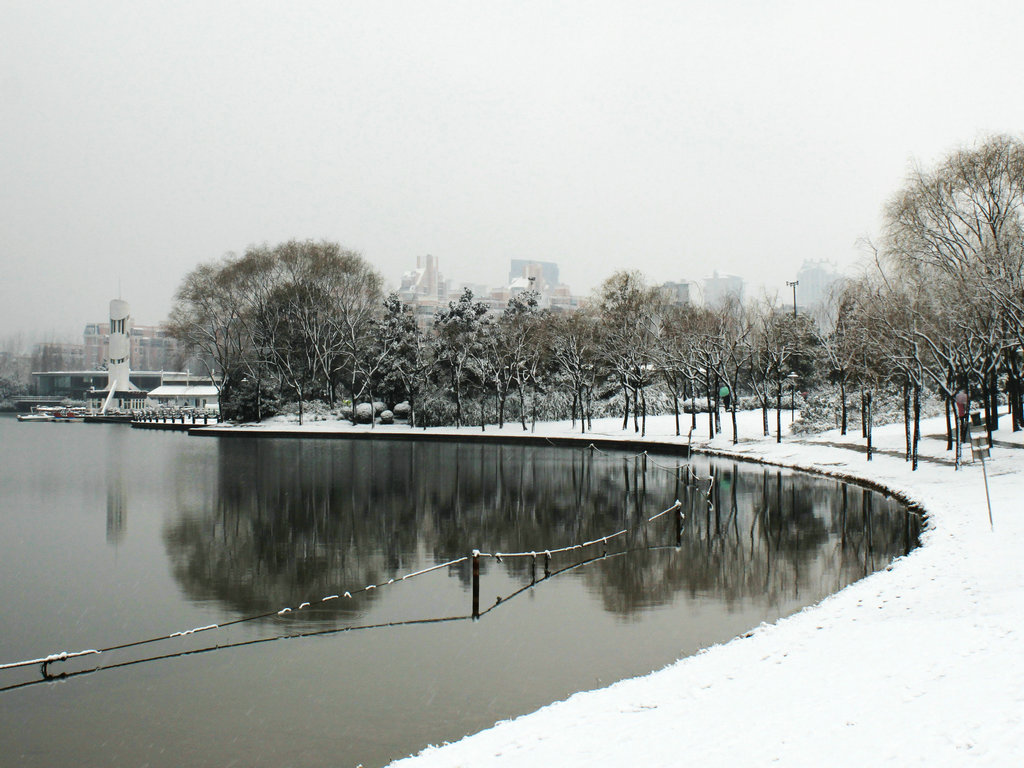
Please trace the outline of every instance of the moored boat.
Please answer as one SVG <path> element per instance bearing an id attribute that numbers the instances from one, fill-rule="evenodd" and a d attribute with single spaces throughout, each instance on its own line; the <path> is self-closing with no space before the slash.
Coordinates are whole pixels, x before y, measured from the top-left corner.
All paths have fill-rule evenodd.
<path id="1" fill-rule="evenodd" d="M 53 416 L 47 413 L 33 412 L 32 413 L 22 414 L 18 414 L 17 417 L 18 421 L 27 422 L 45 421 L 47 422 L 55 420 Z"/>

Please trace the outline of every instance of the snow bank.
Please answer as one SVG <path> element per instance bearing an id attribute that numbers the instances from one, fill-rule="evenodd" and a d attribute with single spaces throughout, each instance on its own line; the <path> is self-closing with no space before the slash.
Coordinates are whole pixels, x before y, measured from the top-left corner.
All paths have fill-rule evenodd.
<path id="1" fill-rule="evenodd" d="M 981 464 L 969 464 L 955 472 L 941 438 L 942 420 L 925 421 L 921 470 L 913 473 L 902 457 L 904 435 L 901 424 L 875 430 L 875 446 L 882 451 L 867 463 L 858 434 L 842 437 L 833 431 L 811 438 L 748 439 L 733 447 L 728 434 L 711 441 L 694 439 L 694 447 L 758 461 L 863 479 L 890 489 L 926 509 L 929 521 L 920 549 L 812 607 L 725 644 L 715 646 L 650 675 L 572 697 L 461 740 L 394 763 L 402 768 L 469 766 L 642 766 L 833 765 L 1018 765 L 1024 761 L 1024 551 L 1022 438 L 1002 431 L 987 466 L 996 528 L 990 531 Z M 647 420 L 650 442 L 677 441 L 671 416 Z M 744 414 L 740 435 L 759 432 L 760 413 Z M 619 423 L 595 421 L 595 432 L 623 437 Z M 571 432 L 569 424 L 547 424 L 537 430 L 562 435 Z M 310 433 L 329 428 L 322 422 L 308 429 Z M 511 436 L 522 430 L 515 425 L 504 430 Z"/>

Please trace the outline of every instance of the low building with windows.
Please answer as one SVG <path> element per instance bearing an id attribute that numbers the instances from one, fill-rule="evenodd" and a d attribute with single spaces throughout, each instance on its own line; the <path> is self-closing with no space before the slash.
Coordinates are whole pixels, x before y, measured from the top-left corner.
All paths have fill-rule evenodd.
<path id="1" fill-rule="evenodd" d="M 192 409 L 219 412 L 219 391 L 208 379 L 206 383 L 170 382 L 161 385 L 148 393 L 147 399 L 149 407 L 177 409 Z"/>

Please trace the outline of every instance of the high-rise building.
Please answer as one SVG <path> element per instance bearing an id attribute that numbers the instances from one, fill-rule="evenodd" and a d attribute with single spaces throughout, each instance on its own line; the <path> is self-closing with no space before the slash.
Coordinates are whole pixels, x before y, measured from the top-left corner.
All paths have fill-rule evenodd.
<path id="1" fill-rule="evenodd" d="M 797 307 L 802 310 L 813 311 L 828 302 L 830 295 L 836 284 L 842 280 L 843 276 L 838 272 L 833 264 L 824 260 L 805 260 L 801 268 L 797 273 Z M 789 295 L 789 305 L 792 306 L 792 296 Z"/>
<path id="2" fill-rule="evenodd" d="M 664 298 L 670 305 L 679 306 L 684 306 L 694 303 L 696 296 L 696 287 L 691 281 L 668 281 L 659 286 L 659 290 Z"/>
<path id="3" fill-rule="evenodd" d="M 402 277 L 398 294 L 404 303 L 410 306 L 421 328 L 429 326 L 432 322 L 433 316 L 448 298 L 447 284 L 438 267 L 438 260 L 428 253 L 425 257 L 417 256 L 416 268 L 405 272 Z"/>
<path id="4" fill-rule="evenodd" d="M 711 306 L 722 303 L 729 297 L 733 297 L 743 302 L 744 282 L 742 278 L 735 275 L 719 274 L 716 270 L 711 277 L 704 279 L 704 301 L 706 305 Z"/>
<path id="5" fill-rule="evenodd" d="M 128 328 L 131 358 L 135 369 L 155 371 L 180 369 L 182 361 L 181 349 L 176 339 L 170 336 L 165 327 L 158 325 L 138 325 L 129 317 Z M 85 326 L 83 334 L 82 357 L 82 367 L 91 370 L 100 370 L 105 367 L 108 356 L 108 346 L 110 331 L 110 323 L 90 323 Z"/>
<path id="6" fill-rule="evenodd" d="M 520 278 L 534 277 L 538 286 L 544 282 L 552 289 L 560 284 L 559 273 L 559 267 L 557 263 L 525 259 L 512 259 L 510 265 L 509 284 Z"/>

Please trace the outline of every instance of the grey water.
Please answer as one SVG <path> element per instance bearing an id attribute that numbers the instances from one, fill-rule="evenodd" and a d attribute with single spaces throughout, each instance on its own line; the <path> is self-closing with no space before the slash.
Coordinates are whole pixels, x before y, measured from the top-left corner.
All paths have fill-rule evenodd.
<path id="1" fill-rule="evenodd" d="M 792 472 L 695 457 L 690 466 L 701 479 L 694 484 L 681 459 L 562 448 L 309 439 L 210 438 L 135 430 L 125 425 L 22 423 L 0 416 L 0 664 L 160 637 L 159 642 L 49 664 L 45 681 L 39 665 L 0 671 L 0 764 L 7 766 L 374 766 L 477 731 L 573 694 L 651 671 L 816 602 L 916 547 L 920 522 L 890 498 L 862 488 Z M 630 532 L 588 549 L 552 555 L 545 578 L 544 557 L 481 559 L 480 618 L 472 619 L 472 573 L 468 560 L 402 581 L 400 577 L 472 553 L 544 552 L 622 531 Z M 173 633 L 263 614 L 264 618 L 171 638 Z M 669 514 L 643 524 L 679 498 L 684 522 Z"/>

